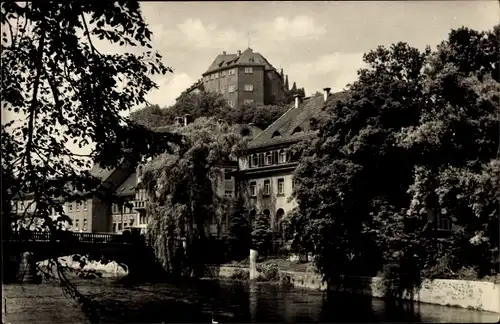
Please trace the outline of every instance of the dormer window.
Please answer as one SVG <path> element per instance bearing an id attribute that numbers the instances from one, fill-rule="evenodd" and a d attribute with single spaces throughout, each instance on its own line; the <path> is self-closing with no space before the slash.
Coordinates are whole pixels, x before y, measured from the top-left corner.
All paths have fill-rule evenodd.
<path id="1" fill-rule="evenodd" d="M 276 131 L 272 134 L 272 138 L 277 137 L 281 137 L 281 134 L 277 131 Z"/>
<path id="2" fill-rule="evenodd" d="M 302 130 L 300 126 L 298 126 L 293 130 L 292 134 L 293 136 L 293 134 L 302 132 Z"/>
<path id="3" fill-rule="evenodd" d="M 266 164 L 268 165 L 272 165 L 272 157 L 271 153 L 267 153 L 266 156 Z"/>
<path id="4" fill-rule="evenodd" d="M 259 165 L 259 158 L 257 154 L 254 154 L 252 158 L 253 162 L 253 166 L 255 167 Z"/>
<path id="5" fill-rule="evenodd" d="M 283 150 L 282 149 L 279 153 L 279 163 L 285 163 L 286 161 L 286 152 Z"/>

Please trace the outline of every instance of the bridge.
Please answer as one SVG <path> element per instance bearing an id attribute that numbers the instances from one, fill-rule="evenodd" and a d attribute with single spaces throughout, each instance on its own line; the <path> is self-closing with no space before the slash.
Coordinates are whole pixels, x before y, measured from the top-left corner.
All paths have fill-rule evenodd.
<path id="1" fill-rule="evenodd" d="M 36 262 L 52 258 L 77 254 L 84 255 L 88 255 L 90 259 L 99 260 L 102 258 L 127 264 L 130 270 L 132 264 L 138 263 L 146 253 L 144 253 L 147 248 L 142 237 L 138 235 L 133 235 L 105 233 L 84 233 L 65 231 L 49 232 L 29 231 L 11 232 L 7 238 L 3 238 L 3 266 L 4 279 L 8 281 L 23 280 L 19 278 L 19 270 L 23 263 L 30 263 L 29 267 L 33 268 Z M 23 260 L 22 256 L 29 252 L 29 261 Z"/>

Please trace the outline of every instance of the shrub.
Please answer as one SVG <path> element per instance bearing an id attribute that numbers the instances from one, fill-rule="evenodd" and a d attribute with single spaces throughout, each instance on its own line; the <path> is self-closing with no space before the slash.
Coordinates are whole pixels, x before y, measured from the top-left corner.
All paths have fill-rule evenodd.
<path id="1" fill-rule="evenodd" d="M 235 270 L 231 276 L 231 279 L 238 280 L 248 280 L 249 278 L 249 272 L 247 271 L 242 270 L 238 269 L 239 270 Z"/>
<path id="2" fill-rule="evenodd" d="M 262 273 L 263 280 L 268 281 L 279 281 L 280 278 L 279 269 L 278 265 L 274 263 L 269 263 L 271 264 L 258 264 L 257 267 L 257 271 L 261 273 Z"/>

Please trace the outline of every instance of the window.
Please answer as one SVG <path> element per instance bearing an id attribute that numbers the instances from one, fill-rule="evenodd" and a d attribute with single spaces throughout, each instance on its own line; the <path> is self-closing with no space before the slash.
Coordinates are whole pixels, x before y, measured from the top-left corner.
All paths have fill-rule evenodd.
<path id="1" fill-rule="evenodd" d="M 226 189 L 224 196 L 227 197 L 232 197 L 233 196 L 233 192 L 231 191 L 227 191 Z"/>
<path id="2" fill-rule="evenodd" d="M 452 223 L 450 218 L 446 216 L 438 214 L 436 218 L 436 226 L 437 230 L 444 231 L 450 231 L 452 228 Z"/>
<path id="3" fill-rule="evenodd" d="M 122 230 L 122 224 L 120 223 L 118 223 L 118 231 Z"/>
<path id="4" fill-rule="evenodd" d="M 228 105 L 233 108 L 234 106 L 234 102 L 232 101 L 228 101 Z"/>
<path id="5" fill-rule="evenodd" d="M 250 193 L 252 197 L 253 197 L 257 196 L 256 187 L 256 182 L 251 182 L 250 185 Z"/>
<path id="6" fill-rule="evenodd" d="M 265 154 L 261 153 L 259 155 L 259 165 L 264 165 L 264 155 Z"/>
<path id="7" fill-rule="evenodd" d="M 265 180 L 264 183 L 264 188 L 263 195 L 267 196 L 270 195 L 270 182 L 269 180 Z"/>
<path id="8" fill-rule="evenodd" d="M 253 68 L 251 67 L 245 67 L 245 74 L 252 74 L 253 72 Z"/>
<path id="9" fill-rule="evenodd" d="M 285 179 L 282 178 L 278 179 L 278 195 L 284 195 L 284 180 Z"/>
<path id="10" fill-rule="evenodd" d="M 214 74 L 214 79 L 217 79 L 219 76 L 219 74 L 217 73 Z"/>
<path id="11" fill-rule="evenodd" d="M 228 70 L 228 75 L 234 75 L 235 73 L 235 69 L 232 69 Z"/>
<path id="12" fill-rule="evenodd" d="M 141 213 L 139 219 L 139 223 L 141 224 L 145 224 L 146 222 L 146 217 L 145 213 Z"/>
<path id="13" fill-rule="evenodd" d="M 245 84 L 244 87 L 244 91 L 251 92 L 253 91 L 253 85 L 251 84 Z"/>
<path id="14" fill-rule="evenodd" d="M 293 130 L 292 134 L 293 136 L 293 134 L 302 132 L 302 130 L 300 126 L 298 126 Z"/>
<path id="15" fill-rule="evenodd" d="M 259 158 L 257 154 L 254 154 L 253 157 L 253 166 L 256 167 L 259 165 Z"/>
<path id="16" fill-rule="evenodd" d="M 72 212 L 73 210 L 73 204 L 72 203 L 68 203 L 68 212 Z"/>
<path id="17" fill-rule="evenodd" d="M 87 228 L 87 219 L 83 219 L 83 230 L 85 230 L 86 232 Z"/>
<path id="18" fill-rule="evenodd" d="M 128 225 L 128 223 L 124 223 L 124 227 L 125 229 Z"/>
<path id="19" fill-rule="evenodd" d="M 244 104 L 249 105 L 253 104 L 254 100 L 252 99 L 244 99 Z"/>
<path id="20" fill-rule="evenodd" d="M 268 165 L 272 165 L 272 157 L 271 153 L 267 153 L 266 156 L 266 164 Z"/>
<path id="21" fill-rule="evenodd" d="M 230 172 L 229 171 L 225 171 L 224 174 L 225 181 L 226 180 L 231 180 L 232 178 L 232 176 Z"/>
<path id="22" fill-rule="evenodd" d="M 88 210 L 88 206 L 87 201 L 84 201 L 83 206 L 84 211 L 87 211 Z"/>
<path id="23" fill-rule="evenodd" d="M 286 152 L 282 150 L 282 151 L 279 152 L 279 163 L 285 163 L 286 161 Z"/>
<path id="24" fill-rule="evenodd" d="M 221 73 L 221 77 L 225 77 L 226 73 L 226 71 L 222 71 Z"/>
<path id="25" fill-rule="evenodd" d="M 76 202 L 75 205 L 76 208 L 75 209 L 76 212 L 79 212 L 80 211 L 80 207 L 81 203 L 80 202 Z"/>
<path id="26" fill-rule="evenodd" d="M 75 219 L 75 229 L 78 230 L 79 228 L 79 219 Z"/>
<path id="27" fill-rule="evenodd" d="M 276 213 L 275 222 L 275 228 L 277 232 L 282 232 L 282 222 L 284 214 L 285 214 L 283 209 L 281 208 L 279 208 Z"/>
<path id="28" fill-rule="evenodd" d="M 235 85 L 230 85 L 228 88 L 228 92 L 231 93 L 235 91 Z"/>
<path id="29" fill-rule="evenodd" d="M 117 228 L 117 224 L 115 223 L 113 223 L 113 232 L 116 232 Z"/>
<path id="30" fill-rule="evenodd" d="M 134 222 L 134 219 L 130 219 L 130 226 L 133 226 Z"/>
<path id="31" fill-rule="evenodd" d="M 274 164 L 278 163 L 278 153 L 277 151 L 273 151 L 272 153 L 272 157 L 273 163 Z"/>

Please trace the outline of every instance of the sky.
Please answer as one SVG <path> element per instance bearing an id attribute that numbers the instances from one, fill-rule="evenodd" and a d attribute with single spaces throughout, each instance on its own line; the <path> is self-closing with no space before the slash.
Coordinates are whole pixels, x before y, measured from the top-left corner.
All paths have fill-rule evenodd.
<path id="1" fill-rule="evenodd" d="M 388 46 L 394 42 L 404 41 L 415 47 L 423 49 L 428 45 L 434 47 L 446 38 L 451 29 L 464 26 L 478 30 L 489 30 L 500 21 L 498 1 L 469 0 L 465 1 L 355 1 L 221 2 L 141 2 L 143 15 L 153 33 L 152 46 L 162 54 L 165 65 L 173 69 L 174 73 L 154 78 L 160 88 L 149 93 L 147 98 L 149 103 L 164 106 L 172 105 L 180 93 L 201 77 L 219 53 L 243 51 L 250 46 L 253 50 L 262 54 L 277 69 L 283 68 L 291 83 L 295 81 L 298 87 L 305 87 L 306 96 L 330 86 L 334 92 L 342 89 L 356 78 L 356 72 L 362 65 L 362 54 L 381 45 Z M 115 52 L 124 50 L 102 42 L 98 45 L 101 52 Z M 15 117 L 2 111 L 2 123 Z M 77 153 L 89 152 L 87 147 L 83 150 L 72 148 Z"/>
<path id="2" fill-rule="evenodd" d="M 295 81 L 299 87 L 304 87 L 308 95 L 327 87 L 341 91 L 346 84 L 356 79 L 356 72 L 362 65 L 362 54 L 380 45 L 388 45 L 402 40 L 422 50 L 427 45 L 434 47 L 446 38 L 451 29 L 463 26 L 487 31 L 500 21 L 498 1 L 468 1 L 366 1 L 360 2 L 348 1 L 336 2 L 332 1 L 246 2 L 145 2 L 141 3 L 143 13 L 153 32 L 153 47 L 163 55 L 165 64 L 173 68 L 175 73 L 158 80 L 160 88 L 149 95 L 149 102 L 163 106 L 171 105 L 180 93 L 200 78 L 218 54 L 223 52 L 234 53 L 250 46 L 253 50 L 262 54 L 277 69 L 282 68 L 291 81 Z"/>

